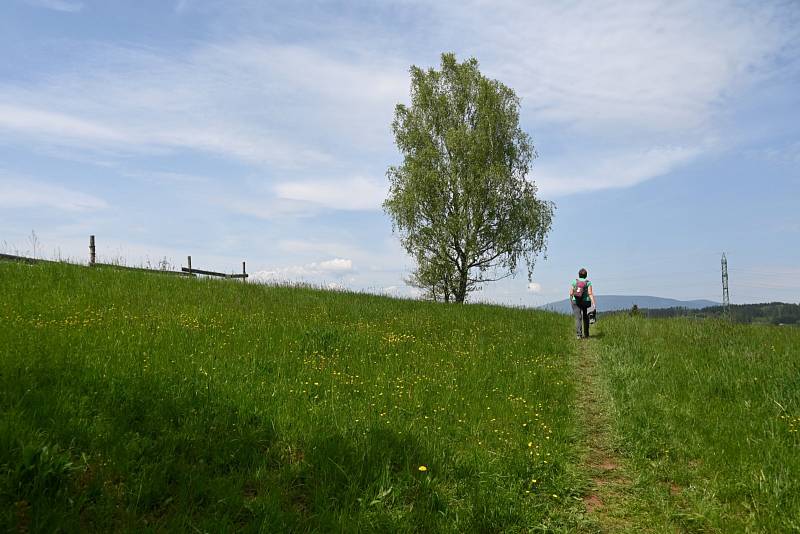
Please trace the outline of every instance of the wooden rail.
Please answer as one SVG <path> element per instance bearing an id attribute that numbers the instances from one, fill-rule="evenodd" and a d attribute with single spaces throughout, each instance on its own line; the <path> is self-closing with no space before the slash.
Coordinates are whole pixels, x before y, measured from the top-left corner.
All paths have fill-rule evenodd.
<path id="1" fill-rule="evenodd" d="M 142 267 L 131 267 L 117 264 L 99 263 L 96 260 L 96 251 L 95 236 L 91 235 L 89 241 L 89 267 L 111 268 L 116 269 L 183 276 L 193 276 L 201 275 L 218 277 L 230 279 L 239 279 L 246 280 L 249 276 L 246 270 L 246 262 L 242 261 L 242 274 L 230 274 L 193 268 L 191 256 L 188 256 L 188 267 L 182 267 L 180 271 L 153 269 Z M 41 259 L 0 253 L 0 261 L 15 261 L 29 264 L 44 263 L 66 263 L 60 261 Z"/>
<path id="2" fill-rule="evenodd" d="M 182 267 L 182 272 L 188 274 L 196 274 L 228 278 L 238 278 L 243 279 L 249 277 L 249 275 L 245 273 L 239 274 L 229 274 L 203 270 L 199 269 L 190 269 L 186 267 Z"/>
<path id="3" fill-rule="evenodd" d="M 242 274 L 230 274 L 192 268 L 192 257 L 188 255 L 187 260 L 188 267 L 182 267 L 181 271 L 190 275 L 200 274 L 202 275 L 219 277 L 233 279 L 246 279 L 250 276 L 246 272 L 246 262 L 242 262 Z"/>

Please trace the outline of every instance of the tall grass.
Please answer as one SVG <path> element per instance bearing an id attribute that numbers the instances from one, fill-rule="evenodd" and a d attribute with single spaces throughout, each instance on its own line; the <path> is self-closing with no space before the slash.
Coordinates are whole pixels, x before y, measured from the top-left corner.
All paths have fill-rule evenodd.
<path id="1" fill-rule="evenodd" d="M 299 288 L 269 287 L 53 264 L 23 265 L 0 262 L 0 525 L 10 529 L 122 531 L 188 530 L 213 531 L 517 531 L 578 528 L 582 520 L 578 510 L 584 481 L 575 464 L 574 343 L 569 341 L 570 319 L 553 314 L 479 305 L 459 307 Z"/>
<path id="2" fill-rule="evenodd" d="M 660 513 L 664 523 L 683 531 L 745 532 L 785 532 L 800 531 L 800 330 L 776 327 L 735 325 L 720 321 L 695 321 L 688 319 L 650 320 L 617 316 L 603 322 L 602 364 L 614 401 L 614 414 L 620 449 L 633 460 L 637 473 L 636 488 L 645 505 Z"/>

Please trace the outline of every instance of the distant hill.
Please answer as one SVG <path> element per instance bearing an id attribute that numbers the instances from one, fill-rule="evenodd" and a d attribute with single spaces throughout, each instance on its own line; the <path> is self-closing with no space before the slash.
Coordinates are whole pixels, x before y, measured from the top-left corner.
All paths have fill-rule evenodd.
<path id="1" fill-rule="evenodd" d="M 650 296 L 606 295 L 597 295 L 598 309 L 599 312 L 606 312 L 630 309 L 635 304 L 641 309 L 653 309 L 676 308 L 700 309 L 713 306 L 719 306 L 719 303 L 708 300 L 695 300 L 683 301 L 674 299 Z M 571 305 L 568 299 L 563 300 L 540 306 L 541 309 L 563 313 L 572 314 Z"/>

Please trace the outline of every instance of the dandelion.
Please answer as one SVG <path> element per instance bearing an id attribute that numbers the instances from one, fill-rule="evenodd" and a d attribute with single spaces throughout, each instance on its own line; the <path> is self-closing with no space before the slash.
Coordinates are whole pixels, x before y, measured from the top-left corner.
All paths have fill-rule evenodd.
<path id="1" fill-rule="evenodd" d="M 418 468 L 418 470 L 422 472 L 426 472 L 427 471 L 427 467 L 424 465 L 420 465 Z"/>

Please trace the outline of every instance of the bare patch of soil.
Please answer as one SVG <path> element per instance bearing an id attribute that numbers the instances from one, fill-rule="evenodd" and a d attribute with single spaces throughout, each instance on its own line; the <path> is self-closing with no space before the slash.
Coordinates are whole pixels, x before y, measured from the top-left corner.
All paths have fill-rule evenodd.
<path id="1" fill-rule="evenodd" d="M 613 471 L 617 469 L 618 465 L 613 459 L 609 458 L 605 458 L 597 467 L 604 471 Z"/>
<path id="2" fill-rule="evenodd" d="M 629 531 L 631 526 L 621 514 L 620 505 L 625 500 L 626 490 L 630 485 L 630 478 L 626 475 L 620 459 L 616 455 L 612 445 L 611 428 L 607 408 L 609 400 L 600 379 L 596 353 L 589 344 L 581 344 L 579 355 L 578 370 L 580 385 L 578 408 L 582 416 L 585 433 L 586 450 L 583 457 L 582 462 L 592 481 L 589 491 L 582 499 L 587 514 L 595 520 L 603 532 Z"/>
<path id="3" fill-rule="evenodd" d="M 597 494 L 589 494 L 583 498 L 583 502 L 586 509 L 587 513 L 591 514 L 595 512 L 599 508 L 603 506 L 603 502 Z"/>

